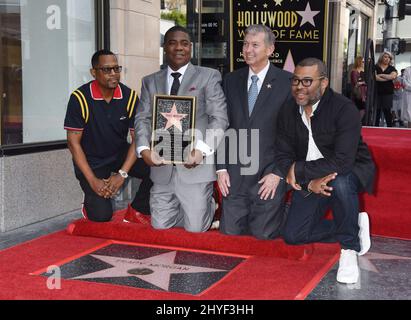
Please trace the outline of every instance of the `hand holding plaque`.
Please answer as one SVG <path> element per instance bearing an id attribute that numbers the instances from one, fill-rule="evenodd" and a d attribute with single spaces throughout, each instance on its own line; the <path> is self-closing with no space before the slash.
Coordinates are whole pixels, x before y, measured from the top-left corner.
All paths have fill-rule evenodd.
<path id="1" fill-rule="evenodd" d="M 147 149 L 141 152 L 141 156 L 146 164 L 151 167 L 157 167 L 161 166 L 165 164 L 163 159 L 154 151 L 149 149 Z"/>
<path id="2" fill-rule="evenodd" d="M 188 153 L 192 151 L 194 139 L 196 101 L 196 97 L 169 96 L 157 95 L 154 97 L 153 118 L 153 123 L 152 142 L 151 149 L 158 153 L 164 159 L 164 163 L 169 164 L 183 164 L 188 157 Z"/>
<path id="3" fill-rule="evenodd" d="M 192 150 L 187 159 L 185 165 L 186 168 L 191 169 L 196 167 L 203 162 L 203 153 L 199 150 L 196 149 Z"/>

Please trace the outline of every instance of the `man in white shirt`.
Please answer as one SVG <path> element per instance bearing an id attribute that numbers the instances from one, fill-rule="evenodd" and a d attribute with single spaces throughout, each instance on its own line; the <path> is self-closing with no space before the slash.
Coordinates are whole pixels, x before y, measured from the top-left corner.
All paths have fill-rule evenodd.
<path id="1" fill-rule="evenodd" d="M 359 213 L 359 204 L 358 193 L 365 191 L 372 192 L 375 173 L 375 166 L 367 146 L 361 139 L 361 120 L 358 110 L 352 101 L 330 89 L 326 66 L 321 60 L 314 58 L 307 58 L 297 64 L 292 81 L 292 92 L 294 99 L 292 103 L 284 105 L 278 117 L 276 151 L 276 163 L 294 190 L 282 235 L 288 244 L 303 244 L 315 242 L 338 242 L 341 246 L 341 253 L 337 281 L 343 283 L 354 283 L 358 281 L 359 275 L 357 256 L 365 254 L 370 249 L 370 240 L 368 215 L 364 212 Z M 333 213 L 333 220 L 325 220 L 324 216 L 329 208 Z"/>
<path id="2" fill-rule="evenodd" d="M 223 136 L 228 123 L 225 97 L 221 85 L 221 74 L 216 70 L 190 64 L 192 45 L 189 33 L 184 27 L 176 26 L 168 30 L 164 39 L 164 48 L 168 67 L 160 71 L 143 78 L 142 82 L 141 97 L 135 120 L 135 129 L 137 153 L 151 168 L 151 178 L 154 184 L 151 190 L 150 202 L 152 226 L 157 229 L 166 229 L 174 227 L 182 227 L 191 232 L 204 232 L 210 228 L 215 210 L 215 205 L 212 198 L 213 190 L 213 183 L 216 179 L 214 160 L 215 150 Z M 155 94 L 186 96 L 195 96 L 197 100 L 195 120 L 195 128 L 198 134 L 195 139 L 195 144 L 184 165 L 164 165 L 164 161 L 155 151 L 150 149 L 152 134 L 152 117 L 154 97 Z"/>
<path id="3" fill-rule="evenodd" d="M 405 125 L 409 128 L 411 128 L 411 66 L 407 67 L 404 71 L 403 82 L 403 87 L 404 91 L 403 92 L 401 104 L 402 104 L 401 115 L 402 120 L 403 120 L 408 123 Z"/>
<path id="4" fill-rule="evenodd" d="M 223 196 L 222 216 L 220 223 L 220 229 L 222 233 L 233 235 L 251 235 L 260 239 L 273 239 L 279 236 L 281 227 L 284 220 L 284 198 L 286 190 L 286 184 L 274 163 L 275 149 L 275 136 L 277 115 L 282 105 L 288 100 L 292 99 L 290 89 L 290 81 L 292 74 L 276 67 L 270 63 L 269 59 L 273 54 L 275 46 L 275 37 L 271 29 L 262 25 L 253 25 L 246 28 L 243 49 L 243 56 L 248 66 L 228 74 L 224 79 L 223 86 L 226 96 L 230 127 L 228 132 L 231 136 L 235 133 L 236 139 L 225 140 L 225 144 L 221 144 L 218 151 L 217 162 L 218 183 Z"/>

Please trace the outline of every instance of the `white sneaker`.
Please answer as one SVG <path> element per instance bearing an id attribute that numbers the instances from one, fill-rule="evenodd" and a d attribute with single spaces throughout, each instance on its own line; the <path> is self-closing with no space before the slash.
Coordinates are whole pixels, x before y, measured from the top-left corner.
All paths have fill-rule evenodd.
<path id="1" fill-rule="evenodd" d="M 215 220 L 212 224 L 210 228 L 210 230 L 218 230 L 220 225 L 220 221 L 219 220 Z"/>
<path id="2" fill-rule="evenodd" d="M 360 256 L 366 254 L 369 250 L 371 246 L 371 242 L 369 228 L 369 218 L 367 213 L 365 212 L 360 212 L 359 214 L 358 221 L 359 229 L 360 227 L 359 234 L 359 238 L 361 250 L 358 254 Z"/>
<path id="3" fill-rule="evenodd" d="M 357 252 L 356 251 L 347 249 L 347 250 L 342 249 L 339 262 L 339 266 L 337 274 L 337 281 L 341 283 L 352 284 L 356 283 L 359 278 L 359 272 Z"/>

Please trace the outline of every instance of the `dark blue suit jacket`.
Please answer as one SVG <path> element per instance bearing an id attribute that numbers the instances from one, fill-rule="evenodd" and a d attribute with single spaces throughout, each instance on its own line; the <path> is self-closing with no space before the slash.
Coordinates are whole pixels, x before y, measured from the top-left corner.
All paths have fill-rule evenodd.
<path id="1" fill-rule="evenodd" d="M 292 74 L 282 70 L 271 64 L 258 96 L 255 106 L 251 115 L 249 115 L 248 100 L 248 83 L 249 67 L 242 68 L 227 75 L 223 82 L 223 89 L 226 96 L 229 121 L 229 129 L 234 129 L 238 134 L 241 129 L 244 133 L 243 137 L 239 136 L 236 142 L 236 148 L 232 148 L 226 138 L 225 151 L 225 163 L 221 164 L 217 164 L 217 170 L 223 169 L 227 169 L 230 176 L 231 190 L 234 191 L 245 181 L 250 185 L 256 184 L 263 177 L 269 173 L 281 174 L 275 167 L 274 161 L 275 155 L 275 140 L 277 116 L 283 104 L 292 99 L 291 94 L 291 80 Z M 246 152 L 250 156 L 252 145 L 251 134 L 252 130 L 258 130 L 259 134 L 258 146 L 252 146 L 258 149 L 258 158 L 253 156 L 254 165 L 257 169 L 256 174 L 248 176 L 243 176 L 240 169 L 250 166 L 239 161 L 247 158 Z M 230 164 L 229 153 L 230 148 L 234 152 L 231 156 L 235 163 Z M 224 145 L 221 143 L 218 153 L 223 152 Z"/>

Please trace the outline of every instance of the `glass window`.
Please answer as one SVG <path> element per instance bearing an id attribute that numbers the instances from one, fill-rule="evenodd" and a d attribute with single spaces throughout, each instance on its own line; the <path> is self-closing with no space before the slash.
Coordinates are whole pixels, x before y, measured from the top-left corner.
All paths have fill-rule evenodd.
<path id="1" fill-rule="evenodd" d="M 365 47 L 368 36 L 368 28 L 369 18 L 358 10 L 348 4 L 343 13 L 342 13 L 345 19 L 342 19 L 347 28 L 343 30 L 344 34 L 344 59 L 343 82 L 343 94 L 350 98 L 351 95 L 351 85 L 350 74 L 356 57 L 365 54 Z"/>
<path id="2" fill-rule="evenodd" d="M 369 32 L 369 24 L 370 18 L 364 14 L 362 13 L 361 12 L 360 19 L 361 27 L 361 31 L 359 31 L 359 46 L 358 50 L 359 54 L 363 55 L 364 57 L 366 49 L 366 48 Z"/>
<path id="3" fill-rule="evenodd" d="M 63 128 L 63 123 L 68 99 L 71 92 L 80 85 L 90 80 L 90 59 L 95 49 L 96 37 L 94 0 L 38 0 L 34 1 L 22 0 L 0 0 L 0 52 L 1 56 L 0 69 L 1 119 L 0 123 L 1 139 L 0 144 L 5 145 L 56 141 L 65 139 L 66 134 Z"/>
<path id="4" fill-rule="evenodd" d="M 163 44 L 164 44 L 164 36 L 168 29 L 176 25 L 187 27 L 187 7 L 186 0 L 165 0 L 161 1 L 161 5 L 160 34 L 160 65 L 162 68 L 166 67 L 165 60 L 165 56 Z"/>
<path id="5" fill-rule="evenodd" d="M 192 58 L 191 63 L 200 65 L 217 69 L 223 74 L 230 72 L 229 39 L 229 15 L 230 1 L 222 0 L 165 0 L 161 2 L 161 19 L 160 23 L 161 41 L 161 45 L 163 43 L 165 32 L 174 25 L 179 25 L 184 26 L 191 32 L 193 43 Z M 161 47 L 160 56 L 160 66 L 165 67 L 164 61 L 165 59 L 163 49 Z"/>

